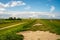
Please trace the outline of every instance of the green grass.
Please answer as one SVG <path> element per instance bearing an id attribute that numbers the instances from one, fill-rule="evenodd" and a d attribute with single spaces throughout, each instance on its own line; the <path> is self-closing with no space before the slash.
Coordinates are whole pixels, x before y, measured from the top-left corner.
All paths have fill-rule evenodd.
<path id="1" fill-rule="evenodd" d="M 24 37 L 22 35 L 18 35 L 15 33 L 20 32 L 26 30 L 25 28 L 22 27 L 26 27 L 28 24 L 31 24 L 33 21 L 30 21 L 28 20 L 29 21 L 21 25 L 19 25 L 11 28 L 5 29 L 4 30 L 0 30 L 0 40 L 23 40 Z M 28 23 L 29 22 L 29 23 Z"/>
<path id="2" fill-rule="evenodd" d="M 25 29 L 35 31 L 39 30 L 42 31 L 49 31 L 53 33 L 59 34 L 60 36 L 60 22 L 59 24 L 60 21 L 58 20 L 52 20 L 52 21 L 44 19 L 39 19 L 41 20 L 38 19 L 36 20 L 34 21 L 36 22 L 31 23 L 33 24 L 27 25 Z M 40 26 L 33 26 L 34 24 L 38 24 L 36 23 L 44 24 Z"/>
<path id="3" fill-rule="evenodd" d="M 17 24 L 21 22 L 21 20 L 0 20 L 0 28 L 6 27 L 12 25 Z"/>
<path id="4" fill-rule="evenodd" d="M 16 23 L 21 22 L 22 23 L 23 22 L 25 23 L 11 28 L 3 29 L 5 30 L 0 30 L 0 40 L 23 40 L 24 36 L 23 38 L 23 35 L 17 35 L 16 33 L 18 32 L 31 30 L 32 31 L 38 31 L 36 30 L 45 31 L 49 31 L 53 33 L 59 34 L 60 36 L 60 20 L 54 20 L 42 19 L 30 19 L 32 20 L 28 19 L 23 19 L 25 20 L 19 21 L 16 20 L 15 22 L 11 20 L 14 24 L 15 23 L 18 22 Z M 44 24 L 40 26 L 33 26 L 34 24 L 38 24 L 36 23 Z"/>

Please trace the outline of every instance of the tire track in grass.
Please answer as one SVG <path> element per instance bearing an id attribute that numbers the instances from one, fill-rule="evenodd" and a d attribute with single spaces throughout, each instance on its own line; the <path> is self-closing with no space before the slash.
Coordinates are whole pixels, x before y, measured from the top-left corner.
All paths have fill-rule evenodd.
<path id="1" fill-rule="evenodd" d="M 0 30 L 6 29 L 9 28 L 16 26 L 23 24 L 25 23 L 19 23 L 17 24 L 16 24 L 9 26 L 2 28 L 0 28 Z"/>

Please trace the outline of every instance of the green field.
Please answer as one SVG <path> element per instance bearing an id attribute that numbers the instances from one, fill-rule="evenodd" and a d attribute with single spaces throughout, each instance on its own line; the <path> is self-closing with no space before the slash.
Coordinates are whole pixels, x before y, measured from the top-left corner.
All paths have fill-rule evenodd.
<path id="1" fill-rule="evenodd" d="M 0 28 L 3 28 L 8 26 L 11 25 L 19 23 L 23 23 L 24 24 L 20 24 L 20 25 L 9 28 L 8 28 L 1 30 L 0 31 L 0 40 L 23 40 L 24 36 L 22 35 L 17 35 L 16 33 L 18 32 L 31 30 L 32 31 L 38 31 L 36 30 L 45 31 L 50 31 L 51 33 L 55 33 L 59 35 L 60 35 L 60 20 L 58 19 L 23 19 L 21 20 L 1 20 L 0 24 Z M 43 25 L 37 26 L 38 25 L 34 26 L 32 26 L 36 24 L 39 23 Z"/>
<path id="2" fill-rule="evenodd" d="M 20 20 L 0 20 L 0 28 L 1 28 L 12 25 L 16 24 L 20 22 Z"/>

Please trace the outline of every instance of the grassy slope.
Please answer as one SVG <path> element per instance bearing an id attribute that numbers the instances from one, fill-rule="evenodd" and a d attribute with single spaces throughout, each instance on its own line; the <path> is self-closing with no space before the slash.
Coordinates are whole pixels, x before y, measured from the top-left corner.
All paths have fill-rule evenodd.
<path id="1" fill-rule="evenodd" d="M 53 21 L 49 20 L 45 20 L 41 19 L 39 20 L 35 20 L 37 21 L 33 23 L 33 25 L 37 23 L 44 24 L 40 26 L 32 26 L 32 24 L 29 28 L 29 30 L 36 31 L 36 30 L 49 31 L 60 35 L 60 21 L 56 20 L 51 20 Z"/>
<path id="2" fill-rule="evenodd" d="M 43 19 L 33 20 L 28 19 L 30 20 L 28 20 L 27 19 L 22 21 L 27 22 L 21 25 L 16 26 L 16 27 L 5 29 L 0 31 L 0 40 L 23 40 L 23 36 L 21 35 L 16 35 L 17 32 L 25 31 L 30 30 L 34 31 L 39 30 L 48 31 L 58 34 L 60 34 L 60 20 L 51 20 L 53 21 L 44 19 L 43 21 Z M 32 26 L 37 23 L 44 24 L 40 26 Z"/>
<path id="3" fill-rule="evenodd" d="M 27 22 L 21 25 L 15 26 L 15 27 L 2 30 L 0 30 L 0 40 L 23 40 L 23 36 L 21 35 L 16 35 L 17 32 L 24 31 L 25 28 L 22 27 L 24 27 L 31 23 L 32 22 L 34 21 L 31 21 L 27 20 Z M 29 23 L 28 24 L 28 22 L 29 22 Z"/>

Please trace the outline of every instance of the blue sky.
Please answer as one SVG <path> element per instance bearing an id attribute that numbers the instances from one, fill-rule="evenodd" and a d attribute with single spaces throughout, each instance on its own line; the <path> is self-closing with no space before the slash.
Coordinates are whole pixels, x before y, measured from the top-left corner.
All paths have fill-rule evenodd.
<path id="1" fill-rule="evenodd" d="M 0 15 L 2 15 L 2 16 L 0 16 L 0 17 L 5 17 L 5 13 L 6 15 L 11 15 L 9 16 L 10 17 L 10 16 L 16 16 L 16 17 L 19 17 L 17 15 L 22 15 L 22 14 L 25 15 L 26 14 L 26 15 L 30 15 L 29 17 L 31 16 L 31 17 L 37 17 L 38 15 L 41 15 L 39 16 L 39 19 L 41 16 L 43 19 L 45 16 L 47 16 L 46 18 L 51 16 L 55 18 L 60 18 L 60 0 L 0 0 Z M 25 12 L 23 13 L 23 12 Z M 26 13 L 26 12 L 28 12 Z M 36 14 L 38 14 L 36 15 Z M 22 13 L 21 12 L 22 12 Z M 42 13 L 41 13 L 42 12 Z M 29 13 L 29 14 L 28 13 Z M 30 15 L 31 14 L 31 15 Z M 6 17 L 7 17 L 7 16 Z M 24 17 L 24 16 L 23 17 Z"/>

